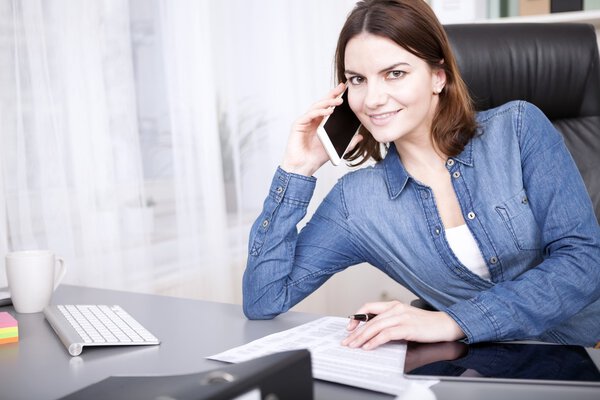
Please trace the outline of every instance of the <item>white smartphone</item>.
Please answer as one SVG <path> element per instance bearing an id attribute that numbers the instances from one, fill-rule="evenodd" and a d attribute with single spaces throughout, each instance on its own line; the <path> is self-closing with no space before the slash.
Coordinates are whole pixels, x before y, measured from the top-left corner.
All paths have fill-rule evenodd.
<path id="1" fill-rule="evenodd" d="M 333 165 L 339 165 L 353 137 L 360 127 L 360 122 L 350 107 L 348 102 L 347 95 L 347 88 L 341 96 L 344 102 L 335 108 L 333 113 L 323 119 L 317 130 L 317 135 L 324 147 Z"/>

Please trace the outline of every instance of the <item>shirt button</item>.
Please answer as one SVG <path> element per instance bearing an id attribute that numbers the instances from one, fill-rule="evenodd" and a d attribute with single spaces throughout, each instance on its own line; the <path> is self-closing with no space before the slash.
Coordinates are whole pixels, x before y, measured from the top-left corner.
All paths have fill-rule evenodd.
<path id="1" fill-rule="evenodd" d="M 451 175 L 455 178 L 459 178 L 461 174 L 460 173 L 459 171 L 456 171 Z"/>
<path id="2" fill-rule="evenodd" d="M 528 199 L 525 195 L 525 197 L 523 197 L 521 202 L 523 203 L 521 204 L 528 204 Z"/>
<path id="3" fill-rule="evenodd" d="M 428 199 L 429 197 L 429 192 L 424 190 L 422 191 L 421 192 L 421 198 L 424 199 Z"/>
<path id="4" fill-rule="evenodd" d="M 280 194 L 283 192 L 283 188 L 281 187 L 277 187 L 276 190 L 277 193 Z"/>
<path id="5" fill-rule="evenodd" d="M 475 218 L 475 214 L 474 212 L 470 212 L 467 214 L 467 218 L 470 220 L 473 220 Z"/>
<path id="6" fill-rule="evenodd" d="M 267 228 L 269 224 L 269 221 L 268 220 L 264 220 L 262 223 L 262 227 L 265 228 Z"/>
<path id="7" fill-rule="evenodd" d="M 497 257 L 493 256 L 492 256 L 489 261 L 492 264 L 496 264 L 498 261 Z"/>
<path id="8" fill-rule="evenodd" d="M 454 165 L 454 163 L 455 163 L 453 159 L 448 159 L 446 164 L 450 167 Z"/>
<path id="9" fill-rule="evenodd" d="M 441 229 L 438 227 L 436 227 L 434 231 L 436 236 L 440 234 L 441 233 Z"/>

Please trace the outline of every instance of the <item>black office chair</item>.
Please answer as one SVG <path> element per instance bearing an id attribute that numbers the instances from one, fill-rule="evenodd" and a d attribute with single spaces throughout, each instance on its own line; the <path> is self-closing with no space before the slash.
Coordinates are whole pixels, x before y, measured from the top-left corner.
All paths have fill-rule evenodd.
<path id="1" fill-rule="evenodd" d="M 597 219 L 600 221 L 600 70 L 598 44 L 593 26 L 583 24 L 541 23 L 533 24 L 465 24 L 445 26 L 452 47 L 460 70 L 478 110 L 484 110 L 501 105 L 511 100 L 525 100 L 539 107 L 563 135 L 566 143 L 579 169 L 591 198 Z M 432 309 L 430 305 L 419 299 L 410 303 L 418 308 Z"/>
<path id="2" fill-rule="evenodd" d="M 445 28 L 457 59 L 458 66 L 479 111 L 502 105 L 511 100 L 525 100 L 539 107 L 563 135 L 566 143 L 581 173 L 594 207 L 596 217 L 600 222 L 600 70 L 598 44 L 593 26 L 581 24 L 543 23 L 478 24 L 448 25 Z"/>

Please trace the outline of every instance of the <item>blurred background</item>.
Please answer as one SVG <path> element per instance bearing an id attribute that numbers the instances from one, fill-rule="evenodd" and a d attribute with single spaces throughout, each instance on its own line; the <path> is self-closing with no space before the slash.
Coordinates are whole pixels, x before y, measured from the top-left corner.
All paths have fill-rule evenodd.
<path id="1" fill-rule="evenodd" d="M 282 156 L 292 122 L 334 85 L 333 59 L 337 35 L 355 0 L 104 0 L 82 1 L 60 0 L 0 0 L 0 252 L 29 249 L 50 249 L 65 259 L 68 270 L 64 283 L 237 303 L 241 303 L 241 277 L 245 265 L 249 227 L 258 215 L 273 174 Z M 365 302 L 395 298 L 409 302 L 414 296 L 369 265 L 358 265 L 333 278 L 295 309 L 344 316 Z M 525 1 L 486 1 L 434 0 L 430 2 L 443 22 L 481 22 L 528 13 L 520 8 Z M 327 165 L 317 173 L 318 183 L 309 215 L 346 168 Z M 577 10 L 565 10 L 566 20 L 581 20 L 598 24 L 600 1 L 589 0 Z M 0 287 L 7 284 L 1 257 Z M 548 0 L 548 11 L 532 13 L 553 14 Z"/>

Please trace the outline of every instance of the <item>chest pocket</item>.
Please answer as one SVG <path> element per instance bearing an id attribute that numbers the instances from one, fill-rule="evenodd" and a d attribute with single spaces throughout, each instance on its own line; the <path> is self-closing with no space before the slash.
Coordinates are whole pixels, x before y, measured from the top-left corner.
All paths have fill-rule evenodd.
<path id="1" fill-rule="evenodd" d="M 512 197 L 494 208 L 500 216 L 506 228 L 512 236 L 516 246 L 520 250 L 539 250 L 541 246 L 541 234 L 530 207 L 528 198 L 523 188 L 518 194 Z"/>

